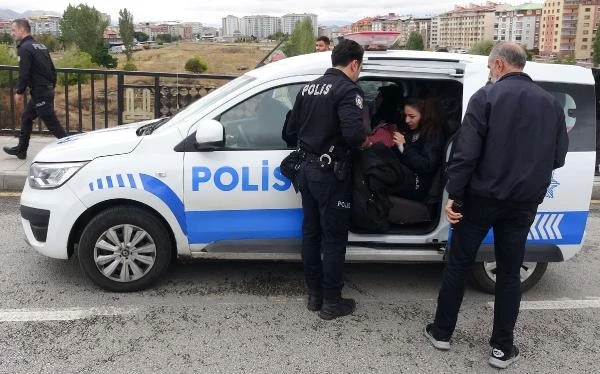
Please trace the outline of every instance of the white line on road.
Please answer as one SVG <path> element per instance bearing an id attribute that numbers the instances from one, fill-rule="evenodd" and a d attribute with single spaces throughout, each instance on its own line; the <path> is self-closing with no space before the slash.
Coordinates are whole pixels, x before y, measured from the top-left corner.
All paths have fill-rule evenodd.
<path id="1" fill-rule="evenodd" d="M 545 310 L 568 309 L 600 308 L 600 299 L 590 299 L 586 300 L 565 300 L 543 301 L 522 301 L 520 305 L 520 310 Z M 488 305 L 493 308 L 494 304 L 493 302 L 488 302 Z"/>
<path id="2" fill-rule="evenodd" d="M 76 306 L 72 308 L 58 309 L 41 309 L 37 308 L 25 309 L 0 309 L 0 322 L 16 322 L 39 321 L 59 321 L 83 319 L 98 316 L 112 316 L 130 314 L 138 310 L 135 308 L 100 307 L 81 308 Z"/>

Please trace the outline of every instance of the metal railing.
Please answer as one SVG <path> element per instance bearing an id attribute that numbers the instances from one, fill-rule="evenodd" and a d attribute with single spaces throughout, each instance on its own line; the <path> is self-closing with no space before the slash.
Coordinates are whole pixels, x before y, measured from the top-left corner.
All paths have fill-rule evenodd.
<path id="1" fill-rule="evenodd" d="M 141 120 L 171 116 L 186 106 L 237 76 L 226 75 L 177 73 L 138 71 L 57 68 L 58 81 L 55 93 L 55 109 L 62 126 L 70 133 L 74 133 L 112 127 Z M 18 66 L 0 65 L 0 134 L 16 134 L 20 128 L 20 113 L 23 108 L 17 108 L 14 97 L 18 74 Z M 45 126 L 38 120 L 34 130 L 40 133 L 47 133 Z M 30 99 L 25 94 L 25 100 Z"/>

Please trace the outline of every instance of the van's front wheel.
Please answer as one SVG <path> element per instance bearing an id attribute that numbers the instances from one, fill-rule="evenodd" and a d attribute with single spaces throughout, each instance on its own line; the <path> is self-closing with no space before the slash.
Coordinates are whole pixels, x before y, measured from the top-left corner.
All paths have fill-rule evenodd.
<path id="1" fill-rule="evenodd" d="M 149 212 L 134 206 L 108 208 L 96 215 L 88 224 L 82 234 L 78 248 L 79 263 L 86 274 L 95 283 L 106 290 L 120 292 L 128 292 L 144 289 L 157 280 L 167 269 L 170 263 L 172 247 L 168 232 L 157 218 Z"/>
<path id="2" fill-rule="evenodd" d="M 495 291 L 495 287 L 497 267 L 496 262 L 478 262 L 473 265 L 471 273 L 471 281 L 475 286 L 485 292 L 493 294 Z M 521 283 L 521 291 L 523 292 L 534 286 L 541 278 L 547 269 L 548 263 L 542 262 L 524 262 L 521 267 L 520 275 Z"/>

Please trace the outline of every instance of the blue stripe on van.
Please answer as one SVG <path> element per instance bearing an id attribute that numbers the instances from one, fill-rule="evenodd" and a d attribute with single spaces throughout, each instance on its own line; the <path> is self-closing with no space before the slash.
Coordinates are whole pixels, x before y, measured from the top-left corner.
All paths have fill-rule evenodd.
<path id="1" fill-rule="evenodd" d="M 530 230 L 527 240 L 527 244 L 553 244 L 560 245 L 581 244 L 584 234 L 588 215 L 587 211 L 577 212 L 538 212 Z M 484 237 L 483 244 L 493 244 L 494 240 L 492 230 Z"/>
<path id="2" fill-rule="evenodd" d="M 269 209 L 247 210 L 203 211 L 189 211 L 185 213 L 188 225 L 188 240 L 190 244 L 201 243 L 207 243 L 220 240 L 254 239 L 301 238 L 302 216 L 302 209 Z"/>

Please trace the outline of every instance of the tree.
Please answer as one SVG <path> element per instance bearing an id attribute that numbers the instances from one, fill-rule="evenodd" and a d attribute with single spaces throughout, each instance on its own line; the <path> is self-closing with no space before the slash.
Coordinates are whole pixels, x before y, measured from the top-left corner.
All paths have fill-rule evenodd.
<path id="1" fill-rule="evenodd" d="M 108 21 L 104 18 L 100 12 L 93 7 L 84 4 L 80 4 L 76 6 L 69 5 L 65 11 L 59 25 L 61 32 L 63 42 L 66 47 L 73 45 L 77 46 L 80 50 L 89 54 L 92 56 L 92 61 L 106 67 L 116 66 L 116 60 L 109 55 L 103 37 L 104 31 L 108 25 Z"/>
<path id="2" fill-rule="evenodd" d="M 592 60 L 595 66 L 598 66 L 600 63 L 600 37 L 599 32 L 596 32 L 596 35 L 593 41 L 592 48 L 593 52 L 592 53 Z"/>
<path id="3" fill-rule="evenodd" d="M 7 44 L 12 45 L 13 43 L 13 39 L 9 33 L 0 33 L 0 44 Z"/>
<path id="4" fill-rule="evenodd" d="M 149 35 L 143 32 L 134 32 L 134 38 L 139 42 L 145 42 L 149 40 Z"/>
<path id="5" fill-rule="evenodd" d="M 158 34 L 156 37 L 156 41 L 160 43 L 169 43 L 173 41 L 173 38 L 171 34 Z"/>
<path id="6" fill-rule="evenodd" d="M 483 40 L 473 45 L 469 51 L 470 54 L 481 55 L 489 55 L 491 51 L 494 46 L 494 42 L 490 40 Z"/>
<path id="7" fill-rule="evenodd" d="M 119 30 L 123 44 L 125 47 L 125 52 L 127 59 L 127 61 L 131 61 L 132 56 L 134 35 L 133 15 L 125 8 L 119 11 Z"/>
<path id="8" fill-rule="evenodd" d="M 310 19 L 307 18 L 297 22 L 290 36 L 289 40 L 282 49 L 285 54 L 289 57 L 307 53 L 314 52 L 314 31 L 312 23 Z"/>
<path id="9" fill-rule="evenodd" d="M 55 52 L 62 48 L 61 47 L 60 42 L 56 37 L 51 34 L 41 34 L 35 36 L 35 39 L 46 46 L 50 52 Z"/>
<path id="10" fill-rule="evenodd" d="M 424 50 L 424 45 L 422 35 L 418 32 L 414 31 L 410 33 L 406 44 L 405 49 L 410 50 Z"/>

